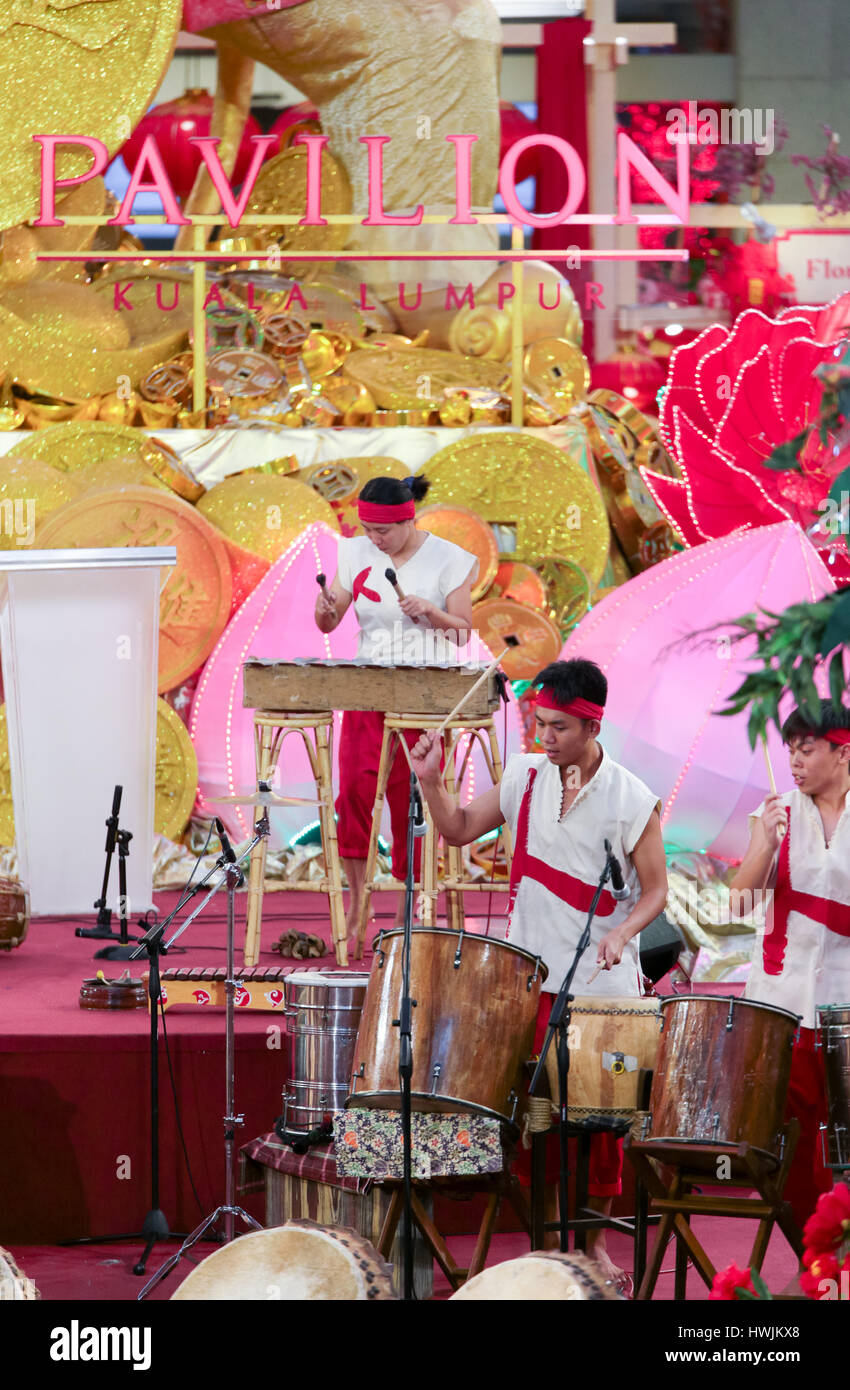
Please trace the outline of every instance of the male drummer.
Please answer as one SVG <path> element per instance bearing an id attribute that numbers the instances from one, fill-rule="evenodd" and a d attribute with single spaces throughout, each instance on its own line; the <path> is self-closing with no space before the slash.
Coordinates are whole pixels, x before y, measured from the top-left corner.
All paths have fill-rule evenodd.
<path id="1" fill-rule="evenodd" d="M 591 942 L 580 963 L 571 990 L 576 995 L 638 996 L 642 993 L 637 936 L 664 908 L 668 889 L 657 797 L 636 777 L 614 761 L 597 740 L 607 694 L 607 678 L 594 662 L 578 659 L 550 664 L 536 676 L 535 732 L 543 753 L 510 757 L 502 781 L 462 809 L 447 792 L 439 775 L 439 745 L 430 733 L 422 734 L 411 755 L 436 826 L 448 844 L 465 845 L 507 822 L 514 842 L 507 936 L 513 944 L 542 957 L 549 971 L 538 1015 L 535 1051 L 541 1048 L 552 1004 L 570 966 L 587 918 L 589 903 L 605 861 L 607 839 L 621 865 L 629 896 L 620 902 L 604 889 L 592 927 Z M 592 1138 L 589 1192 L 593 1209 L 610 1215 L 612 1197 L 621 1191 L 622 1143 L 603 1133 Z M 588 1251 L 620 1288 L 627 1278 L 609 1259 L 604 1229 L 588 1233 Z M 547 1170 L 547 1220 L 557 1212 L 557 1163 Z M 519 1164 L 519 1178 L 528 1186 L 528 1162 Z"/>
<path id="2" fill-rule="evenodd" d="M 750 911 L 755 890 L 772 889 L 763 936 L 759 938 L 746 985 L 746 997 L 802 1015 L 801 1028 L 793 1052 L 786 1118 L 796 1116 L 800 1124 L 800 1136 L 784 1194 L 800 1227 L 813 1212 L 818 1195 L 832 1186 L 832 1177 L 823 1162 L 819 1126 L 827 1117 L 822 1061 L 815 1047 L 818 1006 L 850 1002 L 850 807 L 845 799 L 850 788 L 850 709 L 835 713 L 830 702 L 823 700 L 817 726 L 795 710 L 783 725 L 782 736 L 790 754 L 790 769 L 795 785 L 792 791 L 768 796 L 751 818 L 751 844 L 730 886 L 730 909 L 737 916 Z"/>

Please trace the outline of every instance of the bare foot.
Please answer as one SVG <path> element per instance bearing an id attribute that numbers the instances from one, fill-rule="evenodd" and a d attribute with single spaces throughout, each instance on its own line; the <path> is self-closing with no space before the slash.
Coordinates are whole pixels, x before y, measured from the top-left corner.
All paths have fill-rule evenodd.
<path id="1" fill-rule="evenodd" d="M 633 1285 L 631 1276 L 613 1262 L 605 1246 L 598 1245 L 592 1246 L 588 1245 L 587 1254 L 597 1265 L 605 1281 L 612 1284 L 618 1291 L 629 1297 L 633 1291 Z"/>

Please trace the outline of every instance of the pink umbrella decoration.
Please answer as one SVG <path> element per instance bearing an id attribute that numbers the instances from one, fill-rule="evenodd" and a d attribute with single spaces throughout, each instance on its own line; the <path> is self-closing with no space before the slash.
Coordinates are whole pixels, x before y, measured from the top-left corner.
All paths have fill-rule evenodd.
<path id="1" fill-rule="evenodd" d="M 604 598 L 574 630 L 561 652 L 564 659 L 580 656 L 597 661 L 610 681 L 601 737 L 607 751 L 655 790 L 662 801 L 662 827 L 667 845 L 740 859 L 748 843 L 747 817 L 768 793 L 768 779 L 761 747 L 750 750 L 745 715 L 721 718 L 712 713 L 724 707 L 728 694 L 740 684 L 750 645 L 731 646 L 723 628 L 698 645 L 680 642 L 693 632 L 729 622 L 759 608 L 779 612 L 793 603 L 814 601 L 833 591 L 829 572 L 806 537 L 794 523 L 784 522 L 708 543 L 661 562 Z M 779 789 L 790 786 L 787 755 L 774 728 L 769 729 L 768 742 Z"/>
<path id="2" fill-rule="evenodd" d="M 251 808 L 211 805 L 210 798 L 251 791 L 256 785 L 252 710 L 242 707 L 242 665 L 249 656 L 287 660 L 299 658 L 354 659 L 357 645 L 357 622 L 350 609 L 334 634 L 322 635 L 313 621 L 317 572 L 335 575 L 338 535 L 319 522 L 309 526 L 271 568 L 231 620 L 204 667 L 192 708 L 190 732 L 198 757 L 199 779 L 198 810 L 208 816 L 219 815 L 232 835 L 240 841 L 250 837 L 254 817 Z M 315 796 L 315 785 L 300 735 L 287 734 L 275 788 L 279 795 Z M 270 846 L 278 849 L 317 818 L 317 807 L 272 807 Z M 478 749 L 472 755 L 460 794 L 464 803 L 491 783 Z M 507 754 L 521 751 L 521 733 L 517 707 L 512 701 L 507 710 Z M 457 659 L 488 660 L 489 652 L 481 643 L 475 653 L 461 647 Z M 340 715 L 335 716 L 334 777 L 338 781 L 336 757 Z"/>
<path id="3" fill-rule="evenodd" d="M 682 472 L 681 481 L 643 470 L 647 486 L 665 515 L 689 546 L 787 518 L 810 529 L 834 478 L 850 461 L 831 437 L 824 446 L 817 429 L 824 387 L 813 372 L 842 354 L 850 333 L 850 293 L 824 308 L 793 307 L 773 321 L 757 310 L 744 311 L 729 328 L 716 324 L 673 353 L 660 415 L 662 432 Z M 808 428 L 810 432 L 798 459 L 803 471 L 775 471 L 763 465 L 772 452 Z M 832 542 L 827 559 L 837 584 L 850 583 L 850 562 L 842 537 Z"/>

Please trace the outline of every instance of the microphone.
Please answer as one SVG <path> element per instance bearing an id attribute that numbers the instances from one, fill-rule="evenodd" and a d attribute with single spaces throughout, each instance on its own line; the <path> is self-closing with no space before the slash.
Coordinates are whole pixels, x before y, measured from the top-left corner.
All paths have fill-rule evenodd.
<path id="1" fill-rule="evenodd" d="M 621 865 L 612 850 L 610 842 L 606 838 L 604 845 L 610 866 L 611 888 L 611 894 L 618 901 L 626 900 L 631 894 L 632 888 L 624 884 Z"/>
<path id="2" fill-rule="evenodd" d="M 236 856 L 220 818 L 215 818 L 214 823 L 217 834 L 220 840 L 222 850 L 225 860 L 229 863 L 236 863 Z"/>

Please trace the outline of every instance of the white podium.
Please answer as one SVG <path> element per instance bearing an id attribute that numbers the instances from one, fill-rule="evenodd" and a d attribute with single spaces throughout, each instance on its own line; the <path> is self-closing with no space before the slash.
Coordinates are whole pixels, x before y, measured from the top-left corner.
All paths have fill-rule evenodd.
<path id="1" fill-rule="evenodd" d="M 152 858 L 155 782 L 158 632 L 161 571 L 176 564 L 176 548 L 126 548 L 0 551 L 0 631 L 19 874 L 29 892 L 32 915 L 94 914 L 93 903 L 100 893 L 105 862 L 106 821 L 111 812 L 114 786 L 123 786 L 119 825 L 132 833 L 127 864 L 128 917 L 152 907 Z M 118 857 L 115 853 L 107 905 L 118 910 Z"/>

